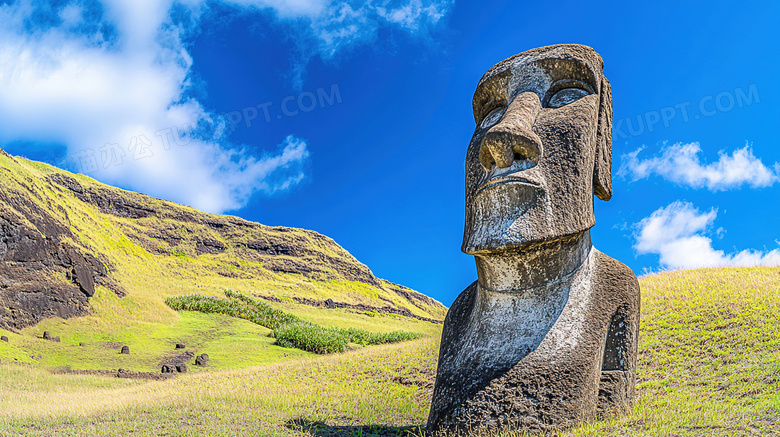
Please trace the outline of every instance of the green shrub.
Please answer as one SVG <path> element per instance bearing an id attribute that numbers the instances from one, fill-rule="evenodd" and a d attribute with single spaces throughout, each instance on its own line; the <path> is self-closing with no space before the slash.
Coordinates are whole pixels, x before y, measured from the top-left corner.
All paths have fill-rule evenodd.
<path id="1" fill-rule="evenodd" d="M 399 331 L 395 331 L 387 333 L 375 333 L 353 328 L 348 329 L 341 329 L 342 333 L 350 339 L 350 342 L 364 345 L 371 345 L 382 344 L 406 341 L 422 338 L 425 335 L 418 333 Z"/>
<path id="2" fill-rule="evenodd" d="M 348 343 L 356 343 L 364 346 L 405 341 L 421 338 L 424 334 L 400 331 L 395 331 L 388 333 L 374 333 L 354 328 L 346 329 L 331 327 L 324 327 L 303 320 L 293 315 L 277 309 L 243 294 L 232 290 L 225 290 L 225 295 L 228 299 L 193 294 L 166 298 L 165 303 L 173 309 L 226 315 L 247 320 L 272 330 L 272 334 L 279 346 L 296 348 L 319 354 L 342 352 L 346 350 Z"/>
<path id="3" fill-rule="evenodd" d="M 279 345 L 287 347 L 293 347 L 320 354 L 339 352 L 345 352 L 348 343 L 348 339 L 339 329 L 333 328 L 328 328 L 305 322 L 302 323 L 283 326 L 273 332 Z"/>

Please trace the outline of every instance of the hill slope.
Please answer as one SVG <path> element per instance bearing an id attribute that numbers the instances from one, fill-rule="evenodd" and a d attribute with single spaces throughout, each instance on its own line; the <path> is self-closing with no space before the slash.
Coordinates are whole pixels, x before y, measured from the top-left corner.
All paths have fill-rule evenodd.
<path id="1" fill-rule="evenodd" d="M 419 435 L 429 409 L 438 348 L 437 339 L 429 338 L 410 343 L 365 349 L 348 353 L 243 369 L 194 374 L 170 381 L 142 383 L 125 379 L 53 375 L 16 366 L 0 366 L 0 429 L 7 429 L 7 435 L 34 435 L 91 436 L 106 435 L 315 436 L 356 435 Z M 638 401 L 632 413 L 613 419 L 592 421 L 559 436 L 780 436 L 780 268 L 731 268 L 671 272 L 640 278 L 643 296 L 638 369 Z"/>
<path id="2" fill-rule="evenodd" d="M 0 154 L 0 329 L 12 336 L 22 333 L 14 359 L 28 358 L 52 365 L 68 365 L 72 362 L 51 349 L 57 345 L 30 341 L 47 329 L 65 344 L 112 348 L 123 342 L 135 343 L 137 347 L 153 347 L 144 340 L 174 341 L 181 338 L 208 339 L 227 324 L 247 332 L 260 329 L 235 320 L 216 322 L 217 318 L 185 313 L 179 315 L 164 304 L 165 297 L 186 294 L 222 295 L 224 289 L 233 289 L 263 300 L 314 322 L 347 328 L 355 326 L 371 330 L 410 329 L 431 333 L 446 314 L 446 307 L 422 294 L 375 277 L 372 272 L 331 239 L 309 230 L 265 226 L 235 217 L 206 214 L 192 208 L 103 185 L 87 177 L 72 174 L 41 163 Z M 150 361 L 139 365 L 153 368 L 160 364 Z"/>

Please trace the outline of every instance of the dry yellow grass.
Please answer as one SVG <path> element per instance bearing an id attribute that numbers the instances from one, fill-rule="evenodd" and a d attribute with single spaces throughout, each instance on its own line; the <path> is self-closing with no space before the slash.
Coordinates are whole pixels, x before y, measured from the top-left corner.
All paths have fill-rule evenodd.
<path id="1" fill-rule="evenodd" d="M 288 362 L 255 367 L 187 374 L 170 381 L 144 382 L 95 377 L 52 375 L 43 370 L 21 366 L 0 365 L 0 427 L 2 435 L 115 436 L 146 436 L 400 435 L 417 430 L 426 420 L 437 353 L 437 340 L 431 338 L 408 343 L 369 348 L 334 356 L 304 357 Z M 604 421 L 591 421 L 560 436 L 763 436 L 780 435 L 780 268 L 747 268 L 670 272 L 642 278 L 643 302 L 638 378 L 639 399 L 632 414 Z"/>
<path id="2" fill-rule="evenodd" d="M 57 435 L 121 435 L 132 425 L 142 422 L 145 429 L 140 435 L 179 435 L 188 435 L 198 429 L 198 435 L 284 435 L 294 432 L 291 421 L 302 418 L 308 421 L 359 423 L 365 421 L 387 425 L 402 425 L 418 422 L 427 409 L 427 393 L 414 384 L 397 383 L 403 378 L 415 380 L 435 363 L 436 343 L 431 338 L 408 344 L 382 346 L 343 354 L 242 369 L 182 375 L 174 380 L 143 382 L 88 376 L 51 375 L 42 370 L 16 366 L 0 366 L 0 427 L 6 435 L 43 435 L 57 428 Z M 99 431 L 89 432 L 83 430 L 96 423 L 101 424 Z M 193 414 L 199 418 L 196 424 L 187 421 Z M 263 432 L 254 428 L 261 423 Z"/>

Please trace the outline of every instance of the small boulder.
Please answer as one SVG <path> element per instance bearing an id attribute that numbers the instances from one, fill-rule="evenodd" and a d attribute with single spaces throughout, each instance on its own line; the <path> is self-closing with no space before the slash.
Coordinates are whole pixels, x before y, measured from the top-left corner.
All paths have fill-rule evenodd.
<path id="1" fill-rule="evenodd" d="M 166 365 L 162 365 L 161 369 L 161 373 L 173 373 L 175 372 L 175 368 L 172 366 Z"/>
<path id="2" fill-rule="evenodd" d="M 60 343 L 59 342 L 61 341 L 59 336 L 54 336 L 56 337 L 51 337 L 51 341 L 56 342 Z"/>
<path id="3" fill-rule="evenodd" d="M 187 346 L 183 345 L 185 344 L 177 343 L 175 347 L 175 349 L 183 349 Z"/>
<path id="4" fill-rule="evenodd" d="M 0 336 L 0 341 L 2 341 L 9 342 L 9 338 L 7 336 L 3 335 L 4 336 Z"/>
<path id="5" fill-rule="evenodd" d="M 330 298 L 326 300 L 325 303 L 326 306 L 331 309 L 335 308 L 336 306 L 335 302 L 331 299 Z"/>
<path id="6" fill-rule="evenodd" d="M 120 353 L 121 354 L 130 354 L 130 351 L 128 346 L 122 346 Z"/>
<path id="7" fill-rule="evenodd" d="M 176 365 L 176 370 L 180 373 L 184 373 L 188 372 L 188 366 L 185 364 L 184 363 Z"/>
<path id="8" fill-rule="evenodd" d="M 198 366 L 205 366 L 207 365 L 209 360 L 209 356 L 206 354 L 200 354 L 196 359 L 195 364 Z"/>
<path id="9" fill-rule="evenodd" d="M 85 343 L 81 342 L 79 344 L 80 348 L 81 347 L 85 346 Z"/>
<path id="10" fill-rule="evenodd" d="M 46 340 L 51 340 L 51 337 L 49 332 L 48 331 L 44 331 L 43 336 L 42 338 Z"/>

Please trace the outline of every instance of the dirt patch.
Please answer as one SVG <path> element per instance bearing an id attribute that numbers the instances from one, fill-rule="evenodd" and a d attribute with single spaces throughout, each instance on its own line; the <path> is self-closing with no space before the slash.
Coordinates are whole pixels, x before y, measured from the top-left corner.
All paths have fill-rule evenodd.
<path id="1" fill-rule="evenodd" d="M 196 351 L 188 351 L 181 354 L 176 354 L 165 358 L 159 362 L 159 366 L 161 367 L 165 365 L 170 366 L 175 366 L 189 363 L 193 361 L 196 355 Z"/>
<path id="2" fill-rule="evenodd" d="M 382 425 L 343 425 L 333 422 L 314 421 L 304 418 L 296 418 L 288 421 L 285 425 L 288 429 L 307 435 L 322 437 L 352 436 L 381 437 L 408 437 L 424 435 L 424 425 L 401 427 L 397 427 Z"/>
<path id="3" fill-rule="evenodd" d="M 124 343 L 118 342 L 105 342 L 102 347 L 105 349 L 110 350 L 120 350 Z"/>
<path id="4" fill-rule="evenodd" d="M 360 304 L 350 304 L 342 302 L 338 302 L 328 299 L 321 301 L 306 298 L 296 297 L 291 298 L 301 304 L 316 307 L 322 307 L 330 309 L 340 308 L 354 310 L 360 312 L 368 312 L 373 311 L 382 314 L 393 314 L 431 323 L 436 324 L 443 324 L 443 321 L 418 316 L 412 313 L 407 308 L 381 307 L 377 307 Z M 258 295 L 259 298 L 270 301 L 281 302 L 281 300 L 272 296 L 268 296 Z"/>
<path id="5" fill-rule="evenodd" d="M 174 373 L 143 372 L 139 372 L 125 369 L 107 370 L 83 370 L 64 368 L 52 371 L 53 374 L 86 375 L 93 375 L 131 379 L 156 380 L 164 380 L 174 378 L 176 374 Z"/>
<path id="6" fill-rule="evenodd" d="M 410 369 L 408 374 L 393 378 L 393 381 L 402 385 L 409 386 L 413 385 L 423 389 L 433 389 L 435 380 L 436 372 L 434 369 Z"/>

